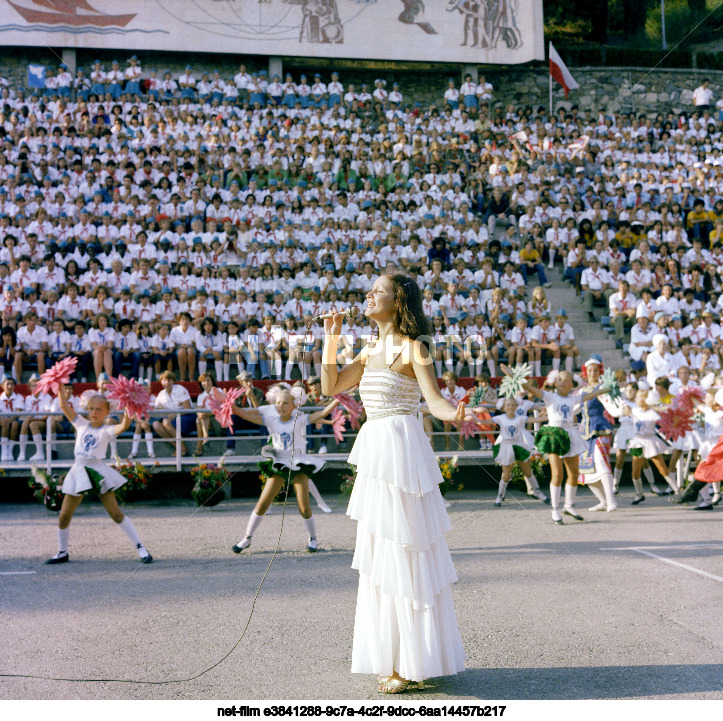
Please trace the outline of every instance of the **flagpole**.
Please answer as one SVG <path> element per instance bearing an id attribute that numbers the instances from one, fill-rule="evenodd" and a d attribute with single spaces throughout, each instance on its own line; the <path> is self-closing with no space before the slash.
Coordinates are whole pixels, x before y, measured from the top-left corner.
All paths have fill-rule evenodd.
<path id="1" fill-rule="evenodd" d="M 553 117 L 553 102 L 552 95 L 553 91 L 552 84 L 552 75 L 548 70 L 549 76 L 549 98 L 550 118 L 550 122 L 553 122 L 552 115 Z"/>

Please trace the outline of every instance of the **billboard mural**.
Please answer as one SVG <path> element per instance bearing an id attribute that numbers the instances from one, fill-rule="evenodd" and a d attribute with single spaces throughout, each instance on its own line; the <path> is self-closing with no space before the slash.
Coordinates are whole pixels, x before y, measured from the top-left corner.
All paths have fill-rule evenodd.
<path id="1" fill-rule="evenodd" d="M 19 45 L 188 51 L 314 57 L 332 57 L 477 63 L 518 63 L 544 58 L 542 0 L 123 0 L 0 0 L 0 42 L 5 45 Z"/>

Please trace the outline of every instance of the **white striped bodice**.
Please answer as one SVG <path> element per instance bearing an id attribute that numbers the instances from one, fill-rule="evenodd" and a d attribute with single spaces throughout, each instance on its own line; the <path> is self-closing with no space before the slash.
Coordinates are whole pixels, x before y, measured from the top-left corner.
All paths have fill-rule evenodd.
<path id="1" fill-rule="evenodd" d="M 420 406 L 421 394 L 417 381 L 407 376 L 388 369 L 366 367 L 359 385 L 360 396 L 369 420 L 398 415 L 411 415 L 416 414 Z"/>

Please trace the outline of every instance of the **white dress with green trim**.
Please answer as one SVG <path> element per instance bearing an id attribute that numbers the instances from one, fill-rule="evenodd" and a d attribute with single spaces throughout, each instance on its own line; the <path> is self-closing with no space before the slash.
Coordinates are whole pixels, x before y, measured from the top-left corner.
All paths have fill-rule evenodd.
<path id="1" fill-rule="evenodd" d="M 61 489 L 64 494 L 78 496 L 90 492 L 101 494 L 117 489 L 126 483 L 126 478 L 105 462 L 109 443 L 115 436 L 113 426 L 105 425 L 98 428 L 91 427 L 89 420 L 78 414 L 72 424 L 76 431 L 76 438 L 74 450 L 75 462 L 66 475 Z"/>
<path id="2" fill-rule="evenodd" d="M 269 431 L 271 443 L 263 448 L 260 454 L 268 460 L 259 463 L 259 468 L 270 475 L 277 473 L 282 474 L 290 472 L 303 472 L 310 475 L 319 471 L 324 465 L 324 461 L 316 455 L 307 454 L 307 446 L 306 433 L 308 422 L 308 414 L 298 411 L 294 410 L 289 421 L 285 422 L 281 421 L 280 415 L 274 406 L 264 405 L 257 408 L 263 419 L 264 424 Z"/>
<path id="3" fill-rule="evenodd" d="M 451 528 L 439 486 L 443 480 L 431 446 L 417 415 L 421 394 L 417 381 L 392 370 L 366 368 L 359 387 L 367 418 L 359 433 L 348 461 L 356 467 L 356 478 L 347 513 L 358 522 L 356 546 L 352 567 L 360 572 L 352 656 L 352 672 L 389 676 L 395 670 L 404 678 L 416 681 L 458 673 L 464 669 L 464 653 L 451 593 L 451 585 L 457 578 L 444 535 Z"/>
<path id="4" fill-rule="evenodd" d="M 530 434 L 525 434 L 525 426 L 528 420 L 526 415 L 515 415 L 511 419 L 505 413 L 491 417 L 493 421 L 498 427 L 500 431 L 493 447 L 493 456 L 498 465 L 507 466 L 512 465 L 516 461 L 524 461 L 528 459 L 534 449 L 527 438 Z"/>
<path id="5" fill-rule="evenodd" d="M 561 457 L 579 456 L 585 451 L 587 447 L 580 434 L 574 419 L 581 407 L 581 396 L 563 396 L 543 390 L 542 395 L 547 411 L 548 423 L 539 430 L 535 438 L 535 445 L 540 452 L 556 454 Z"/>

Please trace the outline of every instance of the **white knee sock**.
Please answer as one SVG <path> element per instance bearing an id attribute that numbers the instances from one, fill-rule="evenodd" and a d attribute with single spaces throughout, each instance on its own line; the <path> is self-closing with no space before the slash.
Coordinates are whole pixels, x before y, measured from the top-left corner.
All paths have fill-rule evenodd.
<path id="1" fill-rule="evenodd" d="M 305 363 L 303 364 L 302 373 L 302 380 L 306 381 L 311 375 L 311 363 Z"/>
<path id="2" fill-rule="evenodd" d="M 282 358 L 278 358 L 274 360 L 274 370 L 276 377 L 280 379 L 282 374 Z"/>
<path id="3" fill-rule="evenodd" d="M 676 484 L 675 475 L 671 473 L 667 476 L 666 477 L 666 481 L 672 490 L 676 493 L 679 491 L 679 486 Z"/>
<path id="4" fill-rule="evenodd" d="M 569 356 L 568 355 L 565 359 L 565 367 L 568 372 L 572 372 L 573 370 L 573 358 Z"/>
<path id="5" fill-rule="evenodd" d="M 309 493 L 316 501 L 318 505 L 326 505 L 318 489 L 313 481 L 309 479 L 309 483 L 308 485 L 309 489 Z"/>
<path id="6" fill-rule="evenodd" d="M 675 475 L 676 480 L 676 484 L 678 488 L 682 488 L 684 484 L 684 474 L 685 456 L 681 456 L 676 464 Z"/>
<path id="7" fill-rule="evenodd" d="M 565 484 L 565 507 L 572 508 L 574 507 L 577 489 L 577 485 Z"/>
<path id="8" fill-rule="evenodd" d="M 602 488 L 602 483 L 598 481 L 593 483 L 587 483 L 586 485 L 599 501 L 604 504 L 606 502 L 605 495 Z"/>
<path id="9" fill-rule="evenodd" d="M 719 482 L 714 482 L 711 484 L 713 489 L 714 494 L 720 494 L 721 490 L 721 483 Z"/>
<path id="10" fill-rule="evenodd" d="M 450 360 L 446 360 L 445 363 L 446 368 L 450 371 L 454 371 L 453 362 L 450 358 Z"/>
<path id="11" fill-rule="evenodd" d="M 199 359 L 198 362 L 198 372 L 199 376 L 204 374 L 208 371 L 207 370 L 208 365 L 206 360 L 204 359 Z"/>
<path id="12" fill-rule="evenodd" d="M 468 370 L 470 378 L 474 378 L 477 374 L 477 363 L 473 361 L 468 361 Z"/>
<path id="13" fill-rule="evenodd" d="M 642 480 L 639 476 L 638 478 L 633 477 L 632 480 L 634 486 L 635 492 L 637 496 L 643 496 L 643 485 Z"/>
<path id="14" fill-rule="evenodd" d="M 132 455 L 137 455 L 139 448 L 141 437 L 140 432 L 133 433 L 132 450 Z"/>
<path id="15" fill-rule="evenodd" d="M 643 468 L 643 473 L 645 477 L 649 484 L 649 485 L 654 486 L 654 476 L 652 468 L 649 466 Z"/>
<path id="16" fill-rule="evenodd" d="M 502 499 L 505 495 L 508 484 L 509 483 L 502 480 L 499 481 L 498 494 L 498 498 Z"/>
<path id="17" fill-rule="evenodd" d="M 153 366 L 149 366 L 146 370 L 146 377 L 148 382 L 152 381 L 153 370 Z"/>
<path id="18" fill-rule="evenodd" d="M 253 534 L 261 522 L 264 517 L 259 515 L 254 511 L 252 511 L 247 524 L 245 537 L 251 538 Z"/>
<path id="19" fill-rule="evenodd" d="M 302 517 L 307 533 L 310 538 L 316 538 L 316 524 L 315 519 L 313 516 L 307 519 Z"/>
<path id="20" fill-rule="evenodd" d="M 560 358 L 558 357 L 553 357 L 552 360 L 552 369 L 556 371 L 559 371 L 560 365 Z"/>
<path id="21" fill-rule="evenodd" d="M 539 490 L 539 484 L 533 472 L 529 477 L 524 476 L 524 478 L 527 488 L 528 493 L 535 490 Z"/>
<path id="22" fill-rule="evenodd" d="M 244 363 L 241 361 L 240 360 L 237 364 L 237 369 L 239 376 L 244 370 Z"/>
<path id="23" fill-rule="evenodd" d="M 496 376 L 496 372 L 495 363 L 493 359 L 488 359 L 487 361 L 487 365 L 491 376 Z"/>
<path id="24" fill-rule="evenodd" d="M 57 436 L 58 435 L 54 432 L 51 433 L 50 443 L 51 449 L 51 453 L 55 451 L 56 451 Z"/>
<path id="25" fill-rule="evenodd" d="M 67 552 L 68 548 L 69 538 L 69 531 L 70 531 L 69 527 L 64 529 L 59 528 L 57 529 L 58 545 L 58 553 Z"/>
<path id="26" fill-rule="evenodd" d="M 153 436 L 152 432 L 145 432 L 145 441 L 148 455 L 150 456 L 153 455 Z"/>
<path id="27" fill-rule="evenodd" d="M 223 375 L 223 362 L 220 360 L 214 360 L 214 366 L 216 378 L 217 381 L 222 379 Z"/>
<path id="28" fill-rule="evenodd" d="M 290 362 L 286 362 L 285 380 L 290 381 L 291 379 L 291 374 L 293 367 L 294 363 Z"/>
<path id="29" fill-rule="evenodd" d="M 435 362 L 436 376 L 441 378 L 442 374 L 442 361 L 440 360 L 436 360 Z"/>
<path id="30" fill-rule="evenodd" d="M 223 363 L 223 380 L 225 381 L 229 381 L 230 379 L 230 364 L 228 363 Z"/>
<path id="31" fill-rule="evenodd" d="M 120 524 L 118 524 L 119 526 L 124 532 L 128 537 L 134 546 L 143 545 L 139 536 L 131 520 L 126 516 Z"/>
<path id="32" fill-rule="evenodd" d="M 556 255 L 556 249 L 554 248 L 550 248 L 548 249 L 549 255 L 549 267 L 553 267 L 554 263 L 555 253 Z"/>
<path id="33" fill-rule="evenodd" d="M 615 507 L 617 506 L 614 496 L 613 480 L 610 473 L 604 473 L 601 479 L 602 486 L 605 496 L 605 500 L 607 504 L 608 508 Z"/>
<path id="34" fill-rule="evenodd" d="M 464 365 L 462 361 L 458 361 L 455 366 L 455 372 L 459 378 L 460 375 L 461 377 L 462 370 Z"/>
<path id="35" fill-rule="evenodd" d="M 614 470 L 614 489 L 618 489 L 620 483 L 623 470 L 622 464 L 620 467 L 616 466 Z"/>
<path id="36" fill-rule="evenodd" d="M 20 449 L 19 453 L 18 460 L 23 460 L 25 459 L 28 441 L 29 438 L 27 434 L 20 434 L 19 439 L 19 445 Z"/>
<path id="37" fill-rule="evenodd" d="M 561 495 L 561 486 L 557 486 L 550 484 L 550 492 L 551 508 L 556 510 L 559 506 L 559 503 Z"/>
<path id="38" fill-rule="evenodd" d="M 39 433 L 33 433 L 33 441 L 36 447 L 36 453 L 44 455 L 44 449 L 42 435 Z"/>

